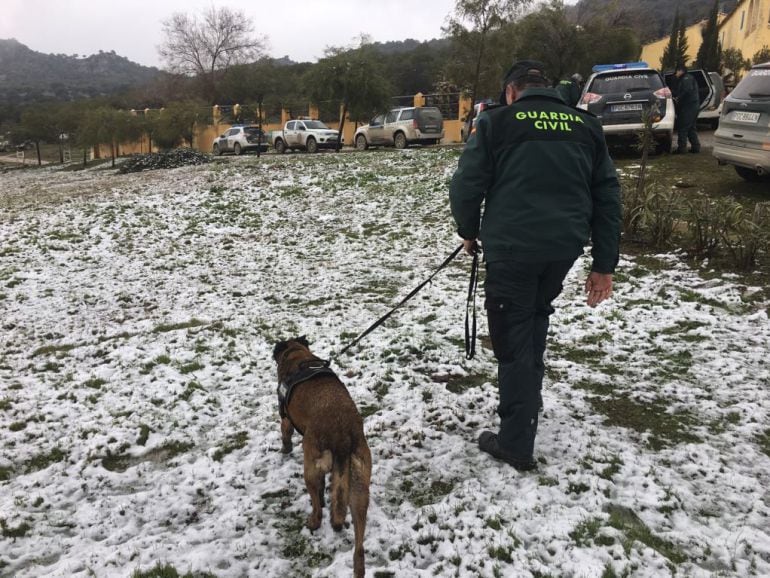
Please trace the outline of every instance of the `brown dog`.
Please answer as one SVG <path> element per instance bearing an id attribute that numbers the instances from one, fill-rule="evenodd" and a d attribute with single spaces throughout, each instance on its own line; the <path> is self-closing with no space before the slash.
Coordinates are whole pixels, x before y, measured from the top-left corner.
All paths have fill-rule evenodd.
<path id="1" fill-rule="evenodd" d="M 325 474 L 331 473 L 331 498 L 330 517 L 333 530 L 338 531 L 343 528 L 349 506 L 352 516 L 355 540 L 354 561 L 354 577 L 359 578 L 365 575 L 365 557 L 363 545 L 368 506 L 371 469 L 371 454 L 363 432 L 363 420 L 345 386 L 329 368 L 328 364 L 311 353 L 306 338 L 301 337 L 276 344 L 273 354 L 278 367 L 279 403 L 281 416 L 282 452 L 289 453 L 292 449 L 291 437 L 296 428 L 303 436 L 304 478 L 312 502 L 312 510 L 306 524 L 312 531 L 320 527 L 325 489 Z"/>

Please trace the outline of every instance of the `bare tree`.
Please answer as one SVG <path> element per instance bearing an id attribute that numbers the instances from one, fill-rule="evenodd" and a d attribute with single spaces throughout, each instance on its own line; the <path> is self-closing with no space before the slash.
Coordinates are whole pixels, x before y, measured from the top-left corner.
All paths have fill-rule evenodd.
<path id="1" fill-rule="evenodd" d="M 158 48 L 159 54 L 171 72 L 197 76 L 203 82 L 203 93 L 206 99 L 213 103 L 217 97 L 216 84 L 218 74 L 232 65 L 255 60 L 263 55 L 266 42 L 264 38 L 255 37 L 253 23 L 243 12 L 225 7 L 218 8 L 213 5 L 199 17 L 181 13 L 175 13 L 168 19 L 163 22 L 164 42 Z"/>
<path id="2" fill-rule="evenodd" d="M 474 104 L 476 98 L 490 34 L 515 18 L 521 9 L 529 4 L 532 0 L 456 0 L 454 13 L 448 20 L 447 26 L 443 29 L 446 35 L 452 38 L 453 42 L 461 46 L 473 60 L 473 78 L 471 82 L 471 100 Z M 473 110 L 472 106 L 468 121 L 470 127 Z"/>

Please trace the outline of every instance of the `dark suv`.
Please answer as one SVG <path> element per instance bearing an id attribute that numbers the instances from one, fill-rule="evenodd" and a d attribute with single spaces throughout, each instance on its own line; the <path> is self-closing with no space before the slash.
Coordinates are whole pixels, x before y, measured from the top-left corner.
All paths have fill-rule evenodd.
<path id="1" fill-rule="evenodd" d="M 739 175 L 748 181 L 760 181 L 770 173 L 770 61 L 753 67 L 726 98 L 724 102 L 718 130 L 714 134 L 713 154 L 721 164 L 732 164 Z"/>
<path id="2" fill-rule="evenodd" d="M 594 66 L 594 72 L 586 83 L 578 106 L 596 115 L 601 121 L 605 135 L 609 137 L 635 137 L 644 126 L 644 114 L 654 106 L 658 107 L 653 119 L 653 131 L 657 144 L 658 152 L 670 152 L 672 143 L 675 115 L 671 92 L 660 73 L 643 62 L 636 63 Z"/>

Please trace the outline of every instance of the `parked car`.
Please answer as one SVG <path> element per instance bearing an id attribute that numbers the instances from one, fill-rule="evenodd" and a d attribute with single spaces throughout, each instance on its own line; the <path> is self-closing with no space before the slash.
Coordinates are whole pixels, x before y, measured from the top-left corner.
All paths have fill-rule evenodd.
<path id="1" fill-rule="evenodd" d="M 665 83 L 662 75 L 644 62 L 626 63 L 627 64 L 598 65 L 593 68 L 593 73 L 586 82 L 578 107 L 595 114 L 601 121 L 605 135 L 609 138 L 634 138 L 644 126 L 644 115 L 653 106 L 658 106 L 653 121 L 653 130 L 657 152 L 670 152 L 673 140 L 675 114 L 671 91 Z"/>
<path id="2" fill-rule="evenodd" d="M 434 107 L 404 107 L 393 109 L 386 114 L 374 117 L 368 124 L 358 128 L 354 135 L 354 142 L 357 150 L 365 150 L 370 146 L 393 146 L 398 149 L 402 149 L 412 144 L 436 144 L 444 137 L 443 118 L 439 109 Z"/>
<path id="3" fill-rule="evenodd" d="M 475 103 L 474 108 L 473 117 L 471 123 L 471 129 L 469 132 L 467 120 L 461 125 L 461 141 L 466 142 L 469 136 L 474 133 L 479 114 L 485 110 L 490 106 L 496 104 L 494 100 L 490 99 L 486 99 Z"/>
<path id="4" fill-rule="evenodd" d="M 724 100 L 719 126 L 714 135 L 713 155 L 720 164 L 731 164 L 741 177 L 749 181 L 758 181 L 767 177 L 770 172 L 770 61 L 753 67 Z"/>
<path id="5" fill-rule="evenodd" d="M 718 125 L 721 109 L 721 105 L 725 95 L 724 83 L 721 76 L 715 72 L 710 72 L 700 69 L 691 69 L 687 71 L 696 81 L 698 87 L 700 102 L 700 110 L 697 119 L 701 122 L 708 123 L 714 130 Z M 664 73 L 664 78 L 668 87 L 675 93 L 676 84 L 678 80 L 675 75 L 675 71 L 669 71 Z"/>
<path id="6" fill-rule="evenodd" d="M 266 151 L 269 145 L 263 131 L 258 126 L 246 125 L 237 125 L 232 127 L 213 141 L 212 146 L 212 150 L 213 154 L 218 155 L 228 152 L 240 155 L 247 151 L 260 149 L 260 151 Z"/>
<path id="7" fill-rule="evenodd" d="M 269 135 L 269 141 L 278 153 L 284 153 L 288 150 L 299 149 L 314 153 L 323 148 L 336 148 L 339 136 L 339 131 L 330 128 L 319 120 L 308 119 L 288 120 L 282 129 L 272 131 Z M 343 139 L 340 144 L 345 144 Z"/>

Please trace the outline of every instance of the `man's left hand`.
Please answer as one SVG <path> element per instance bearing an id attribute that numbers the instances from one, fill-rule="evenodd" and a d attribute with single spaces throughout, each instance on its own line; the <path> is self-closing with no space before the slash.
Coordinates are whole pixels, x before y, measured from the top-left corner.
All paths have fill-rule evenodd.
<path id="1" fill-rule="evenodd" d="M 585 284 L 585 290 L 587 294 L 587 303 L 590 307 L 594 307 L 611 296 L 612 292 L 612 274 L 604 274 L 596 272 L 591 272 L 588 277 Z"/>

